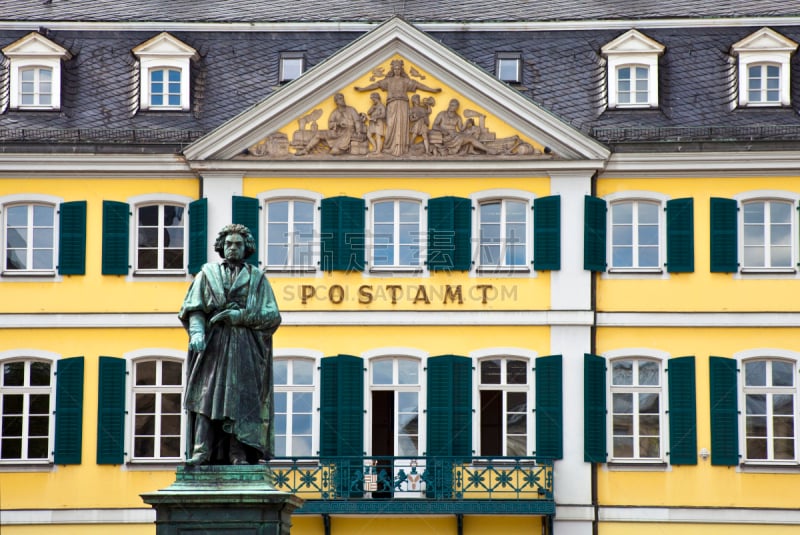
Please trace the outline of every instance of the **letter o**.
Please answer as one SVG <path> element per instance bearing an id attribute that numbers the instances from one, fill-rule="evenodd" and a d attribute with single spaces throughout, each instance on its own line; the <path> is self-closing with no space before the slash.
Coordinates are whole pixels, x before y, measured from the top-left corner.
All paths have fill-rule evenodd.
<path id="1" fill-rule="evenodd" d="M 328 297 L 331 303 L 335 304 L 339 304 L 343 302 L 345 294 L 344 288 L 340 284 L 330 286 L 328 293 Z"/>

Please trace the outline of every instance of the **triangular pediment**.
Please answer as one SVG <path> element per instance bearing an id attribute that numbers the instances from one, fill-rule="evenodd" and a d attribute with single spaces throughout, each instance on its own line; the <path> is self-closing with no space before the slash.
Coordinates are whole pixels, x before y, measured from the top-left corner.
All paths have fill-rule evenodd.
<path id="1" fill-rule="evenodd" d="M 775 52 L 792 52 L 797 49 L 799 44 L 767 27 L 764 27 L 734 44 L 731 49 L 734 53 Z"/>
<path id="2" fill-rule="evenodd" d="M 184 57 L 197 59 L 198 55 L 195 49 L 184 43 L 166 32 L 163 32 L 159 34 L 132 49 L 133 54 L 139 57 Z"/>
<path id="3" fill-rule="evenodd" d="M 607 148 L 569 125 L 399 17 L 395 16 L 249 109 L 189 146 L 183 153 L 191 161 L 259 159 L 306 160 L 324 158 L 355 159 L 429 159 L 482 158 L 588 160 L 604 160 L 610 155 Z M 383 122 L 378 119 L 381 106 L 385 111 Z"/>
<path id="4" fill-rule="evenodd" d="M 51 58 L 68 59 L 72 57 L 68 50 L 40 34 L 36 32 L 32 32 L 2 49 L 3 54 L 8 57 L 12 57 L 30 56 Z"/>
<path id="5" fill-rule="evenodd" d="M 617 54 L 662 54 L 665 48 L 663 45 L 636 30 L 630 30 L 602 47 L 601 51 L 604 55 Z"/>

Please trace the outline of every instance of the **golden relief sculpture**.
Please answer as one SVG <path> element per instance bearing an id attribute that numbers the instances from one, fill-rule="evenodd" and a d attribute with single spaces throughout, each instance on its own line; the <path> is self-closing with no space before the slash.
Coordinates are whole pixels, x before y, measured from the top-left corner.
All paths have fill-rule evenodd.
<path id="1" fill-rule="evenodd" d="M 487 156 L 543 156 L 541 152 L 516 135 L 498 139 L 486 126 L 486 115 L 470 109 L 461 112 L 459 99 L 449 99 L 447 108 L 430 119 L 437 102 L 433 96 L 422 97 L 418 92 L 437 94 L 443 89 L 428 86 L 412 78 L 425 79 L 415 68 L 410 69 L 411 77 L 406 72 L 403 60 L 397 59 L 391 61 L 389 73 L 380 67 L 372 71 L 369 85 L 353 87 L 357 92 L 370 92 L 370 108 L 364 113 L 347 104 L 342 92 L 333 96 L 335 108 L 327 117 L 327 129 L 321 129 L 319 123 L 324 111 L 317 109 L 300 118 L 290 141 L 287 135 L 281 132 L 274 133 L 247 150 L 249 157 L 268 158 L 368 157 L 373 158 L 443 158 Z"/>

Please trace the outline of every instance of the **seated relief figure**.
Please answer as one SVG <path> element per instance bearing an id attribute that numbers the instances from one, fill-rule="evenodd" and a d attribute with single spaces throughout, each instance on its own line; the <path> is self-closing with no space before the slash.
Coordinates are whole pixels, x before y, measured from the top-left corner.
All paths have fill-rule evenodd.
<path id="1" fill-rule="evenodd" d="M 430 139 L 436 150 L 440 155 L 474 154 L 478 151 L 492 155 L 497 154 L 496 150 L 483 143 L 479 139 L 480 130 L 474 124 L 472 120 L 465 126 L 458 111 L 460 103 L 457 99 L 452 99 L 449 103 L 447 110 L 438 113 L 435 119 L 431 130 Z"/>
<path id="2" fill-rule="evenodd" d="M 307 154 L 322 141 L 326 142 L 330 148 L 330 155 L 337 155 L 351 152 L 351 142 L 356 141 L 364 141 L 365 135 L 364 117 L 357 112 L 353 107 L 346 105 L 344 95 L 338 93 L 333 97 L 337 108 L 329 115 L 328 130 L 318 130 L 304 147 L 297 149 L 296 155 L 301 156 Z"/>

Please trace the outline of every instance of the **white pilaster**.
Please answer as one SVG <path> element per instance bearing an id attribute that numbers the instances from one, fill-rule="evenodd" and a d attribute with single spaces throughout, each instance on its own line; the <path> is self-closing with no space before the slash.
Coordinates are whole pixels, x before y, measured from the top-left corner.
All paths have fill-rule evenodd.
<path id="1" fill-rule="evenodd" d="M 584 428 L 583 355 L 591 350 L 591 326 L 575 325 L 573 326 L 551 326 L 551 354 L 561 354 L 563 359 L 563 459 L 555 462 L 554 471 L 554 496 L 556 504 L 556 514 L 554 522 L 554 532 L 559 535 L 591 535 L 593 511 L 591 504 L 591 464 L 584 462 Z"/>
<path id="2" fill-rule="evenodd" d="M 203 187 L 203 197 L 208 199 L 208 234 L 209 240 L 207 257 L 210 262 L 216 261 L 218 257 L 217 253 L 213 250 L 213 242 L 222 226 L 232 223 L 232 196 L 242 196 L 243 186 L 243 172 L 212 171 L 201 174 Z"/>
<path id="3" fill-rule="evenodd" d="M 591 194 L 591 182 L 594 170 L 567 170 L 563 171 L 550 171 L 551 183 L 551 195 L 561 195 L 561 270 L 551 271 L 551 309 L 556 310 L 589 310 L 591 306 L 591 272 L 583 270 L 584 222 L 584 196 Z"/>

